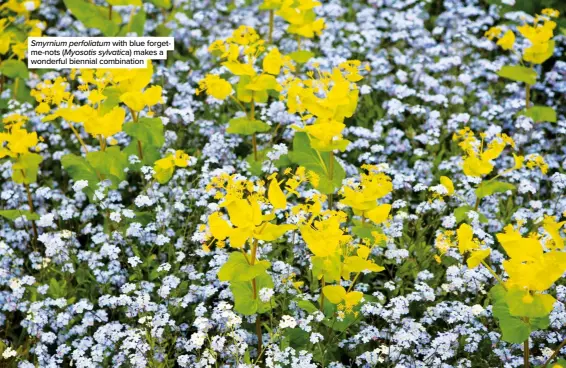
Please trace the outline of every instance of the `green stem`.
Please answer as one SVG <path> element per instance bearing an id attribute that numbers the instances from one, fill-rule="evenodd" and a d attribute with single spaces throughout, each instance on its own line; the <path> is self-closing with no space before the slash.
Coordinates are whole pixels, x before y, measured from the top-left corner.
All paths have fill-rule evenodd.
<path id="1" fill-rule="evenodd" d="M 109 20 L 112 20 L 112 5 L 109 5 L 108 10 L 109 8 Z"/>
<path id="2" fill-rule="evenodd" d="M 503 281 L 497 274 L 485 261 L 486 260 L 482 260 L 481 262 L 482 266 L 483 264 L 488 270 L 503 287 L 505 289 L 506 289 L 505 285 Z"/>
<path id="3" fill-rule="evenodd" d="M 529 368 L 530 367 L 529 350 L 529 338 L 527 338 L 524 342 L 524 366 L 525 368 Z"/>
<path id="4" fill-rule="evenodd" d="M 32 213 L 35 213 L 35 209 L 33 203 L 32 197 L 30 189 L 29 184 L 24 184 L 26 190 L 28 202 L 28 204 Z M 34 236 L 33 242 L 34 246 L 37 242 L 38 236 L 38 232 L 35 220 L 31 220 L 32 226 L 32 228 Z M 21 171 L 25 178 L 25 174 L 23 170 Z"/>
<path id="5" fill-rule="evenodd" d="M 566 337 L 555 350 L 551 356 L 547 359 L 543 365 L 543 368 L 546 368 L 551 362 L 554 358 L 556 358 L 560 351 L 566 344 Z"/>
<path id="6" fill-rule="evenodd" d="M 273 40 L 274 20 L 274 11 L 273 9 L 269 11 L 269 30 L 268 43 L 272 44 Z"/>
<path id="7" fill-rule="evenodd" d="M 262 336 L 260 316 L 258 312 L 256 319 L 256 334 L 258 341 L 258 355 L 262 350 Z M 258 240 L 254 239 L 251 252 L 250 265 L 253 266 L 257 258 L 257 254 Z M 252 285 L 253 293 L 252 297 L 255 301 L 258 297 L 258 293 L 256 281 L 255 277 L 252 281 Z"/>
<path id="8" fill-rule="evenodd" d="M 258 156 L 257 141 L 256 134 L 255 132 L 252 136 L 252 141 L 254 157 L 254 161 L 258 162 Z M 255 107 L 254 94 L 252 91 L 250 118 L 251 121 L 255 121 Z"/>
<path id="9" fill-rule="evenodd" d="M 325 286 L 325 282 L 324 275 L 321 279 L 321 285 L 320 302 L 320 311 L 324 313 L 324 299 L 323 289 Z"/>
<path id="10" fill-rule="evenodd" d="M 331 183 L 333 182 L 334 170 L 334 152 L 330 150 L 330 155 L 328 173 L 328 177 Z M 330 193 L 328 198 L 329 204 L 329 208 L 331 211 L 334 207 L 334 194 Z"/>

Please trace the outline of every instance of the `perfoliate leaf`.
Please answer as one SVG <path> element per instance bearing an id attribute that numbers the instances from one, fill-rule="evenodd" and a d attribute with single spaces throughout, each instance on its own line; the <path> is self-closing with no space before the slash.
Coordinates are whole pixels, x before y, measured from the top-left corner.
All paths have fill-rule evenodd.
<path id="1" fill-rule="evenodd" d="M 467 213 L 474 210 L 472 206 L 469 206 L 465 205 L 467 206 L 462 206 L 455 209 L 454 211 L 454 215 L 456 219 L 457 223 L 463 222 L 468 220 Z M 488 221 L 487 217 L 479 212 L 475 211 L 479 216 L 479 221 L 483 223 L 487 223 Z"/>
<path id="2" fill-rule="evenodd" d="M 140 119 L 136 122 L 128 122 L 123 125 L 123 130 L 130 136 L 140 141 L 144 145 L 154 146 L 160 148 L 164 143 L 164 131 L 163 124 L 160 118 L 149 118 L 145 117 Z"/>
<path id="3" fill-rule="evenodd" d="M 87 153 L 86 159 L 94 169 L 106 179 L 110 179 L 112 182 L 112 187 L 116 188 L 120 182 L 126 179 L 126 174 L 125 170 L 128 166 L 128 159 L 125 153 L 117 146 L 107 148 L 105 151 L 95 151 Z"/>
<path id="4" fill-rule="evenodd" d="M 0 73 L 10 78 L 20 78 L 25 80 L 28 79 L 29 73 L 28 69 L 25 63 L 22 61 L 14 59 L 10 59 L 3 61 L 0 65 Z"/>
<path id="5" fill-rule="evenodd" d="M 231 134 L 250 135 L 260 132 L 265 132 L 270 130 L 270 126 L 262 121 L 256 120 L 251 120 L 246 117 L 242 117 L 238 118 L 230 119 L 228 129 L 227 127 L 226 132 Z"/>
<path id="6" fill-rule="evenodd" d="M 296 132 L 293 142 L 293 151 L 289 153 L 289 157 L 292 162 L 304 167 L 308 170 L 315 172 L 319 177 L 319 182 L 316 189 L 325 194 L 333 193 L 336 189 L 340 187 L 345 176 L 344 169 L 333 156 L 332 159 L 333 163 L 332 178 L 330 176 L 330 166 L 331 157 L 330 152 L 318 152 L 310 147 L 310 141 L 306 133 L 300 132 Z"/>
<path id="7" fill-rule="evenodd" d="M 537 77 L 537 73 L 533 69 L 522 66 L 516 65 L 514 66 L 504 66 L 496 73 L 500 76 L 514 81 L 522 82 L 526 83 L 530 85 L 535 85 Z"/>
<path id="8" fill-rule="evenodd" d="M 296 51 L 289 54 L 292 60 L 298 63 L 302 64 L 308 62 L 313 56 L 314 58 L 314 53 L 310 51 L 302 50 L 300 51 Z"/>
<path id="9" fill-rule="evenodd" d="M 0 216 L 12 221 L 13 221 L 22 216 L 24 216 L 29 220 L 39 220 L 39 215 L 30 211 L 26 210 L 12 209 L 14 210 L 1 210 L 0 212 Z"/>
<path id="10" fill-rule="evenodd" d="M 228 281 L 233 282 L 250 281 L 258 276 L 266 273 L 265 271 L 270 267 L 270 263 L 267 261 L 262 261 L 258 262 L 252 266 L 248 262 L 245 257 L 241 252 L 231 252 L 228 261 L 220 268 L 218 275 L 219 281 Z"/>
<path id="11" fill-rule="evenodd" d="M 24 184 L 29 184 L 37 182 L 37 176 L 39 169 L 39 165 L 43 159 L 41 155 L 34 153 L 26 153 L 19 156 L 17 160 L 12 167 L 12 180 L 17 183 Z"/>
<path id="12" fill-rule="evenodd" d="M 259 291 L 264 288 L 273 289 L 274 284 L 270 276 L 266 272 L 255 279 L 256 285 L 256 291 L 258 295 L 254 295 L 252 281 L 231 282 L 230 288 L 234 296 L 235 302 L 234 310 L 245 315 L 249 315 L 257 313 L 263 313 L 271 309 L 272 305 L 269 303 L 262 302 L 259 297 Z"/>
<path id="13" fill-rule="evenodd" d="M 556 112 L 553 108 L 546 106 L 534 106 L 527 109 L 524 113 L 524 115 L 529 117 L 535 122 L 543 122 L 543 121 L 555 123 L 557 120 L 557 116 Z"/>
<path id="14" fill-rule="evenodd" d="M 110 21 L 109 17 L 109 8 L 107 7 L 99 6 L 85 0 L 63 0 L 66 6 L 74 16 L 88 28 L 94 28 L 98 29 L 106 36 L 114 36 L 118 33 L 121 22 L 121 17 L 116 12 Z"/>
<path id="15" fill-rule="evenodd" d="M 480 199 L 495 193 L 503 193 L 510 190 L 514 190 L 517 188 L 513 184 L 497 181 L 486 181 L 481 183 L 475 191 L 476 195 Z"/>

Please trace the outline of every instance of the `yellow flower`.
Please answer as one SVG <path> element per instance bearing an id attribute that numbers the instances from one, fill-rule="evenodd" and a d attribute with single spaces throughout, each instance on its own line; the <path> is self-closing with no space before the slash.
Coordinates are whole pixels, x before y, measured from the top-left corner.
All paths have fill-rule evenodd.
<path id="1" fill-rule="evenodd" d="M 219 100 L 223 100 L 227 98 L 231 94 L 233 90 L 231 84 L 217 75 L 212 74 L 208 74 L 203 80 L 199 81 L 199 87 L 196 91 L 197 95 L 201 92 L 206 91 L 207 94 Z"/>
<path id="2" fill-rule="evenodd" d="M 541 13 L 544 15 L 554 18 L 558 18 L 560 16 L 560 12 L 557 10 L 550 8 L 544 8 Z"/>
<path id="3" fill-rule="evenodd" d="M 551 236 L 552 240 L 552 248 L 562 250 L 564 247 L 564 241 L 560 234 L 560 230 L 566 223 L 566 221 L 561 222 L 557 222 L 554 217 L 550 216 L 546 216 L 543 222 L 543 226 L 546 232 Z"/>
<path id="4" fill-rule="evenodd" d="M 510 50 L 512 49 L 515 42 L 515 34 L 510 30 L 509 30 L 498 40 L 497 45 L 502 47 L 505 50 Z"/>
<path id="5" fill-rule="evenodd" d="M 332 216 L 322 220 L 317 220 L 299 227 L 303 239 L 313 254 L 318 257 L 327 257 L 336 253 L 339 245 L 343 242 L 347 241 L 350 237 L 344 234 L 340 227 L 340 220 L 337 216 Z"/>
<path id="6" fill-rule="evenodd" d="M 267 241 L 274 241 L 286 232 L 295 228 L 295 225 L 275 225 L 269 222 L 274 217 L 269 215 L 262 215 L 259 202 L 255 199 L 247 199 L 235 198 L 225 202 L 220 206 L 226 208 L 230 217 L 230 221 L 234 227 L 231 226 L 218 215 L 215 215 L 213 223 L 208 222 L 212 233 L 217 240 L 223 240 L 228 237 L 230 240 L 230 245 L 235 248 L 242 248 L 249 239 L 255 239 Z"/>
<path id="7" fill-rule="evenodd" d="M 502 30 L 500 27 L 494 26 L 496 27 L 492 27 L 489 29 L 484 34 L 484 36 L 488 38 L 490 41 L 501 34 Z"/>
<path id="8" fill-rule="evenodd" d="M 0 34 L 0 54 L 5 54 L 9 51 L 10 47 L 11 39 L 11 35 L 7 33 L 2 33 L 4 34 Z"/>
<path id="9" fill-rule="evenodd" d="M 323 294 L 331 303 L 335 304 L 344 303 L 346 310 L 350 309 L 360 303 L 363 297 L 363 293 L 358 291 L 347 292 L 345 288 L 341 286 L 337 285 L 328 285 L 323 288 Z"/>
<path id="10" fill-rule="evenodd" d="M 269 187 L 268 194 L 268 198 L 271 204 L 273 205 L 274 209 L 285 209 L 287 205 L 287 201 L 285 195 L 281 189 L 279 184 L 276 179 L 276 177 L 273 177 L 270 182 Z"/>
<path id="11" fill-rule="evenodd" d="M 463 223 L 457 230 L 457 236 L 459 252 L 463 255 L 469 252 L 470 256 L 467 261 L 468 268 L 474 268 L 478 266 L 482 261 L 490 255 L 492 249 L 481 249 L 477 241 L 473 240 L 473 230 L 470 225 Z"/>
<path id="12" fill-rule="evenodd" d="M 281 54 L 277 48 L 272 48 L 269 52 L 265 57 L 263 61 L 263 70 L 267 73 L 275 75 L 279 75 L 279 74 L 284 62 Z"/>
<path id="13" fill-rule="evenodd" d="M 369 211 L 377 207 L 377 200 L 383 197 L 391 192 L 393 187 L 390 178 L 386 175 L 382 173 L 376 173 L 371 170 L 368 174 L 361 174 L 361 183 L 355 187 L 345 186 L 342 189 L 342 193 L 344 197 L 341 201 L 342 204 L 352 207 L 355 211 L 364 212 Z"/>
<path id="14" fill-rule="evenodd" d="M 90 134 L 95 137 L 100 135 L 104 137 L 109 137 L 117 133 L 122 131 L 122 125 L 124 121 L 125 117 L 125 110 L 120 107 L 114 107 L 111 111 L 103 115 L 97 115 L 94 117 L 85 121 L 84 126 L 85 130 Z"/>
<path id="15" fill-rule="evenodd" d="M 440 179 L 440 183 L 445 187 L 447 191 L 447 195 L 450 196 L 454 194 L 455 188 L 454 190 L 454 185 L 450 178 L 449 178 L 445 176 L 441 176 Z"/>
<path id="16" fill-rule="evenodd" d="M 153 176 L 159 183 L 163 184 L 169 181 L 172 176 L 174 172 L 175 167 L 187 167 L 189 163 L 190 156 L 181 150 L 177 150 L 174 155 L 171 154 L 154 162 L 154 170 L 155 172 Z"/>

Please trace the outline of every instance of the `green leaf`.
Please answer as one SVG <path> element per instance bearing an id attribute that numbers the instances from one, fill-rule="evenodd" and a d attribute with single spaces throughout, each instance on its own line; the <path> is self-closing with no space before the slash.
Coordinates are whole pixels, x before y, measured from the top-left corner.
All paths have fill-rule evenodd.
<path id="1" fill-rule="evenodd" d="M 111 111 L 112 109 L 120 104 L 120 97 L 122 93 L 115 87 L 108 87 L 103 90 L 103 95 L 107 97 L 103 102 L 100 111 L 100 115 L 104 115 Z"/>
<path id="2" fill-rule="evenodd" d="M 85 0 L 64 0 L 65 5 L 76 18 L 83 23 L 85 27 L 98 29 L 106 36 L 114 36 L 119 32 L 121 21 L 121 17 L 116 12 L 110 21 L 109 16 L 109 7 L 98 6 Z"/>
<path id="3" fill-rule="evenodd" d="M 521 66 L 517 65 L 515 66 L 504 66 L 496 73 L 500 76 L 514 81 L 523 82 L 533 86 L 536 82 L 537 74 L 534 69 Z"/>
<path id="4" fill-rule="evenodd" d="M 339 255 L 335 255 L 328 257 L 322 257 L 314 256 L 311 258 L 312 268 L 312 272 L 315 278 L 319 279 L 324 276 L 326 283 L 331 283 L 340 280 L 341 272 L 341 260 Z"/>
<path id="5" fill-rule="evenodd" d="M 455 209 L 454 211 L 454 215 L 456 219 L 457 223 L 463 222 L 468 220 L 467 213 L 471 211 L 478 213 L 479 217 L 479 221 L 482 223 L 487 223 L 488 221 L 487 217 L 477 211 L 471 206 L 465 205 L 467 206 L 462 206 Z"/>
<path id="6" fill-rule="evenodd" d="M 520 288 L 515 287 L 510 289 L 505 296 L 505 301 L 509 308 L 509 313 L 514 316 L 518 317 L 539 318 L 547 317 L 552 310 L 555 299 L 551 295 L 545 294 L 537 294 L 530 296 L 528 291 L 523 290 Z M 528 302 L 524 301 L 527 297 Z"/>
<path id="7" fill-rule="evenodd" d="M 138 12 L 131 18 L 129 22 L 122 27 L 118 35 L 119 36 L 125 36 L 129 33 L 136 33 L 139 37 L 143 36 L 144 32 L 144 28 L 146 21 L 146 14 L 142 7 Z"/>
<path id="8" fill-rule="evenodd" d="M 140 163 L 134 164 L 130 164 L 129 168 L 135 171 L 139 171 L 143 165 L 151 166 L 159 159 L 161 158 L 161 154 L 159 148 L 148 144 L 142 144 L 142 152 L 143 158 Z M 130 143 L 123 151 L 126 157 L 135 156 L 139 156 L 139 149 L 137 139 L 133 139 Z M 173 175 L 174 169 L 173 167 L 171 171 L 171 176 Z M 165 182 L 166 182 L 171 178 L 169 177 Z"/>
<path id="9" fill-rule="evenodd" d="M 167 9 L 171 8 L 171 4 L 172 5 L 170 0 L 151 0 L 149 1 L 158 7 L 162 8 Z"/>
<path id="10" fill-rule="evenodd" d="M 128 160 L 126 154 L 120 150 L 118 146 L 108 147 L 105 151 L 95 151 L 87 153 L 86 158 L 87 162 L 99 173 L 103 175 L 103 179 L 110 179 L 112 182 L 112 188 L 116 188 L 119 184 L 121 182 L 126 179 L 126 174 L 125 170 L 128 166 Z"/>
<path id="11" fill-rule="evenodd" d="M 142 145 L 149 145 L 161 148 L 165 141 L 164 136 L 164 129 L 163 124 L 160 118 L 149 118 L 145 117 L 140 119 L 136 122 L 128 122 L 123 125 L 123 130 L 130 136 L 142 142 Z"/>
<path id="12" fill-rule="evenodd" d="M 262 302 L 259 298 L 259 295 L 254 295 L 251 281 L 244 281 L 240 282 L 232 282 L 230 288 L 234 296 L 235 303 L 234 310 L 245 315 L 249 315 L 257 313 L 264 313 L 272 308 L 271 304 Z M 264 288 L 273 289 L 274 285 L 272 279 L 267 273 L 263 273 L 255 279 L 256 283 L 256 289 L 257 293 Z"/>
<path id="13" fill-rule="evenodd" d="M 55 299 L 62 298 L 66 296 L 65 283 L 65 281 L 58 282 L 55 278 L 51 278 L 49 281 L 48 295 Z"/>
<path id="14" fill-rule="evenodd" d="M 61 162 L 63 167 L 68 173 L 75 182 L 81 180 L 86 180 L 90 183 L 98 183 L 99 179 L 96 170 L 82 157 L 73 154 L 69 154 L 61 157 Z"/>
<path id="15" fill-rule="evenodd" d="M 511 315 L 506 301 L 507 291 L 500 285 L 495 285 L 490 291 L 490 296 L 493 302 L 493 307 L 492 312 L 494 317 L 498 319 L 502 334 L 502 339 L 507 342 L 520 344 L 529 338 L 533 326 L 518 317 Z"/>
<path id="16" fill-rule="evenodd" d="M 289 328 L 285 329 L 283 334 L 283 338 L 281 342 L 282 347 L 291 347 L 295 349 L 299 349 L 307 347 L 310 341 L 309 338 L 309 333 L 305 331 L 300 328 L 296 327 L 291 329 Z"/>
<path id="17" fill-rule="evenodd" d="M 313 56 L 314 58 L 314 53 L 310 51 L 304 50 L 300 50 L 302 51 L 296 51 L 289 54 L 292 60 L 293 60 L 298 63 L 302 64 L 308 62 Z"/>
<path id="18" fill-rule="evenodd" d="M 475 192 L 477 197 L 480 199 L 495 193 L 503 193 L 510 190 L 514 190 L 517 188 L 513 184 L 497 181 L 483 181 L 478 187 Z"/>
<path id="19" fill-rule="evenodd" d="M 318 310 L 318 308 L 313 304 L 310 301 L 302 299 L 296 298 L 294 299 L 298 307 L 307 312 L 311 314 L 317 312 Z"/>
<path id="20" fill-rule="evenodd" d="M 352 233 L 362 239 L 366 239 L 373 240 L 374 238 L 371 232 L 378 231 L 379 228 L 371 223 L 365 222 L 367 223 L 362 223 L 361 221 L 357 221 L 356 226 L 352 227 Z"/>
<path id="21" fill-rule="evenodd" d="M 334 193 L 335 189 L 340 187 L 345 177 L 345 173 L 343 168 L 333 156 L 333 169 L 332 178 L 330 178 L 330 161 L 331 157 L 330 152 L 318 152 L 310 147 L 310 140 L 307 134 L 303 132 L 296 132 L 293 142 L 293 151 L 289 153 L 289 157 L 292 162 L 301 166 L 318 174 L 320 178 L 319 183 L 316 189 L 325 194 L 329 194 Z"/>
<path id="22" fill-rule="evenodd" d="M 41 155 L 34 153 L 26 153 L 21 155 L 20 155 L 12 167 L 12 178 L 14 182 L 22 184 L 29 184 L 37 182 L 37 175 L 39 170 L 39 166 L 43 159 Z"/>
<path id="23" fill-rule="evenodd" d="M 234 118 L 229 121 L 229 125 L 225 132 L 232 134 L 249 135 L 260 132 L 265 132 L 270 130 L 270 126 L 262 121 L 256 120 L 250 120 L 246 117 L 241 117 L 239 118 Z"/>
<path id="24" fill-rule="evenodd" d="M 256 263 L 254 265 L 250 265 L 242 252 L 231 252 L 227 261 L 220 269 L 218 273 L 218 277 L 220 281 L 233 281 L 237 282 L 244 281 L 249 281 L 263 274 L 266 274 L 266 270 L 271 266 L 270 262 L 264 260 Z"/>
<path id="25" fill-rule="evenodd" d="M 105 0 L 109 3 L 108 4 L 115 6 L 126 6 L 130 5 L 137 6 L 142 6 L 142 1 L 140 0 Z"/>
<path id="26" fill-rule="evenodd" d="M 0 73 L 1 73 L 10 78 L 20 78 L 25 80 L 28 79 L 29 73 L 28 69 L 25 63 L 19 60 L 11 59 L 3 61 L 0 65 Z"/>
<path id="27" fill-rule="evenodd" d="M 524 113 L 524 115 L 531 118 L 535 122 L 543 122 L 543 121 L 555 123 L 557 120 L 557 116 L 556 112 L 553 108 L 546 106 L 534 106 L 527 109 Z"/>
<path id="28" fill-rule="evenodd" d="M 13 221 L 22 216 L 24 216 L 29 220 L 39 220 L 40 216 L 37 214 L 27 210 L 22 210 L 15 209 L 11 210 L 1 210 L 0 212 L 0 216 L 12 221 Z"/>

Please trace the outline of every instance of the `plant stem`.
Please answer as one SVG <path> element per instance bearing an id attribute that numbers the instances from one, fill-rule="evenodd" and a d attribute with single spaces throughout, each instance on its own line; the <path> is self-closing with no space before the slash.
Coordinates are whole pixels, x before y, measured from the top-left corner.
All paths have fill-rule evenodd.
<path id="1" fill-rule="evenodd" d="M 328 173 L 328 177 L 331 183 L 333 182 L 334 168 L 334 152 L 330 150 L 330 155 Z M 331 211 L 334 207 L 334 194 L 330 193 L 328 198 L 329 204 L 329 208 Z"/>
<path id="2" fill-rule="evenodd" d="M 301 38 L 298 34 L 297 36 L 297 50 L 300 51 L 301 51 Z"/>
<path id="3" fill-rule="evenodd" d="M 526 99 L 525 104 L 526 102 L 526 109 L 528 109 L 530 105 L 530 92 L 531 88 L 529 84 L 526 84 L 526 88 L 525 89 L 526 93 L 525 97 Z"/>
<path id="4" fill-rule="evenodd" d="M 138 138 L 137 142 L 138 152 L 139 159 L 143 161 L 144 157 L 143 158 L 143 153 L 142 144 L 140 140 Z M 134 123 L 137 123 L 138 121 L 138 116 L 134 110 L 130 109 Z"/>
<path id="5" fill-rule="evenodd" d="M 506 289 L 505 285 L 503 281 L 497 274 L 485 261 L 486 260 L 482 260 L 481 262 L 482 266 L 483 264 L 487 269 L 496 279 L 503 287 L 505 289 Z"/>
<path id="6" fill-rule="evenodd" d="M 255 132 L 252 136 L 252 141 L 254 157 L 254 161 L 258 162 L 258 158 L 257 141 L 256 134 Z M 255 108 L 254 93 L 252 92 L 250 119 L 251 121 L 255 121 Z"/>
<path id="7" fill-rule="evenodd" d="M 262 336 L 260 316 L 258 312 L 256 319 L 256 334 L 258 341 L 258 354 L 260 354 L 262 347 Z M 252 267 L 255 263 L 257 256 L 257 252 L 258 240 L 254 239 L 252 247 L 251 254 L 250 264 Z M 256 280 L 255 277 L 252 281 L 252 285 L 253 293 L 252 297 L 255 301 L 258 297 L 257 293 L 258 293 L 257 287 Z"/>
<path id="8" fill-rule="evenodd" d="M 481 199 L 478 197 L 476 200 L 474 207 L 474 211 L 476 211 L 476 213 L 478 209 L 480 204 Z"/>
<path id="9" fill-rule="evenodd" d="M 109 5 L 109 20 L 112 20 L 112 5 Z"/>
<path id="10" fill-rule="evenodd" d="M 529 356 L 529 339 L 527 338 L 524 342 L 524 366 L 525 368 L 529 368 L 530 367 Z"/>
<path id="11" fill-rule="evenodd" d="M 71 122 L 69 122 L 69 126 L 72 131 L 80 143 L 83 148 L 85 152 L 85 154 L 89 152 L 84 142 L 80 136 L 78 132 L 74 127 Z"/>
<path id="12" fill-rule="evenodd" d="M 261 323 L 260 316 L 261 315 L 257 314 L 255 324 L 256 331 L 256 335 L 258 339 L 258 348 L 257 346 L 258 352 L 258 360 L 260 355 L 262 351 L 262 336 Z"/>
<path id="13" fill-rule="evenodd" d="M 566 344 L 566 338 L 565 338 L 556 349 L 551 356 L 547 359 L 543 365 L 543 368 L 546 368 L 551 362 L 560 352 L 560 351 Z"/>
<path id="14" fill-rule="evenodd" d="M 325 282 L 324 275 L 321 279 L 321 285 L 320 302 L 320 311 L 324 313 L 324 299 L 323 289 L 325 286 Z"/>
<path id="15" fill-rule="evenodd" d="M 16 99 L 16 95 L 19 85 L 19 78 L 16 77 L 14 80 L 13 87 L 12 95 L 13 99 Z"/>
<path id="16" fill-rule="evenodd" d="M 270 45 L 273 41 L 273 37 L 274 23 L 274 11 L 273 9 L 269 11 L 269 30 L 268 43 L 270 43 Z"/>
<path id="17" fill-rule="evenodd" d="M 31 192 L 29 186 L 29 184 L 24 184 L 27 194 L 28 204 L 32 213 L 35 213 Z M 37 242 L 38 235 L 38 231 L 36 225 L 35 220 L 31 220 L 33 233 L 34 235 L 33 244 L 35 245 Z M 22 173 L 25 175 L 22 169 Z"/>
<path id="18" fill-rule="evenodd" d="M 106 143 L 104 137 L 101 135 L 98 136 L 98 137 L 102 153 L 103 152 L 104 152 L 106 148 Z"/>

